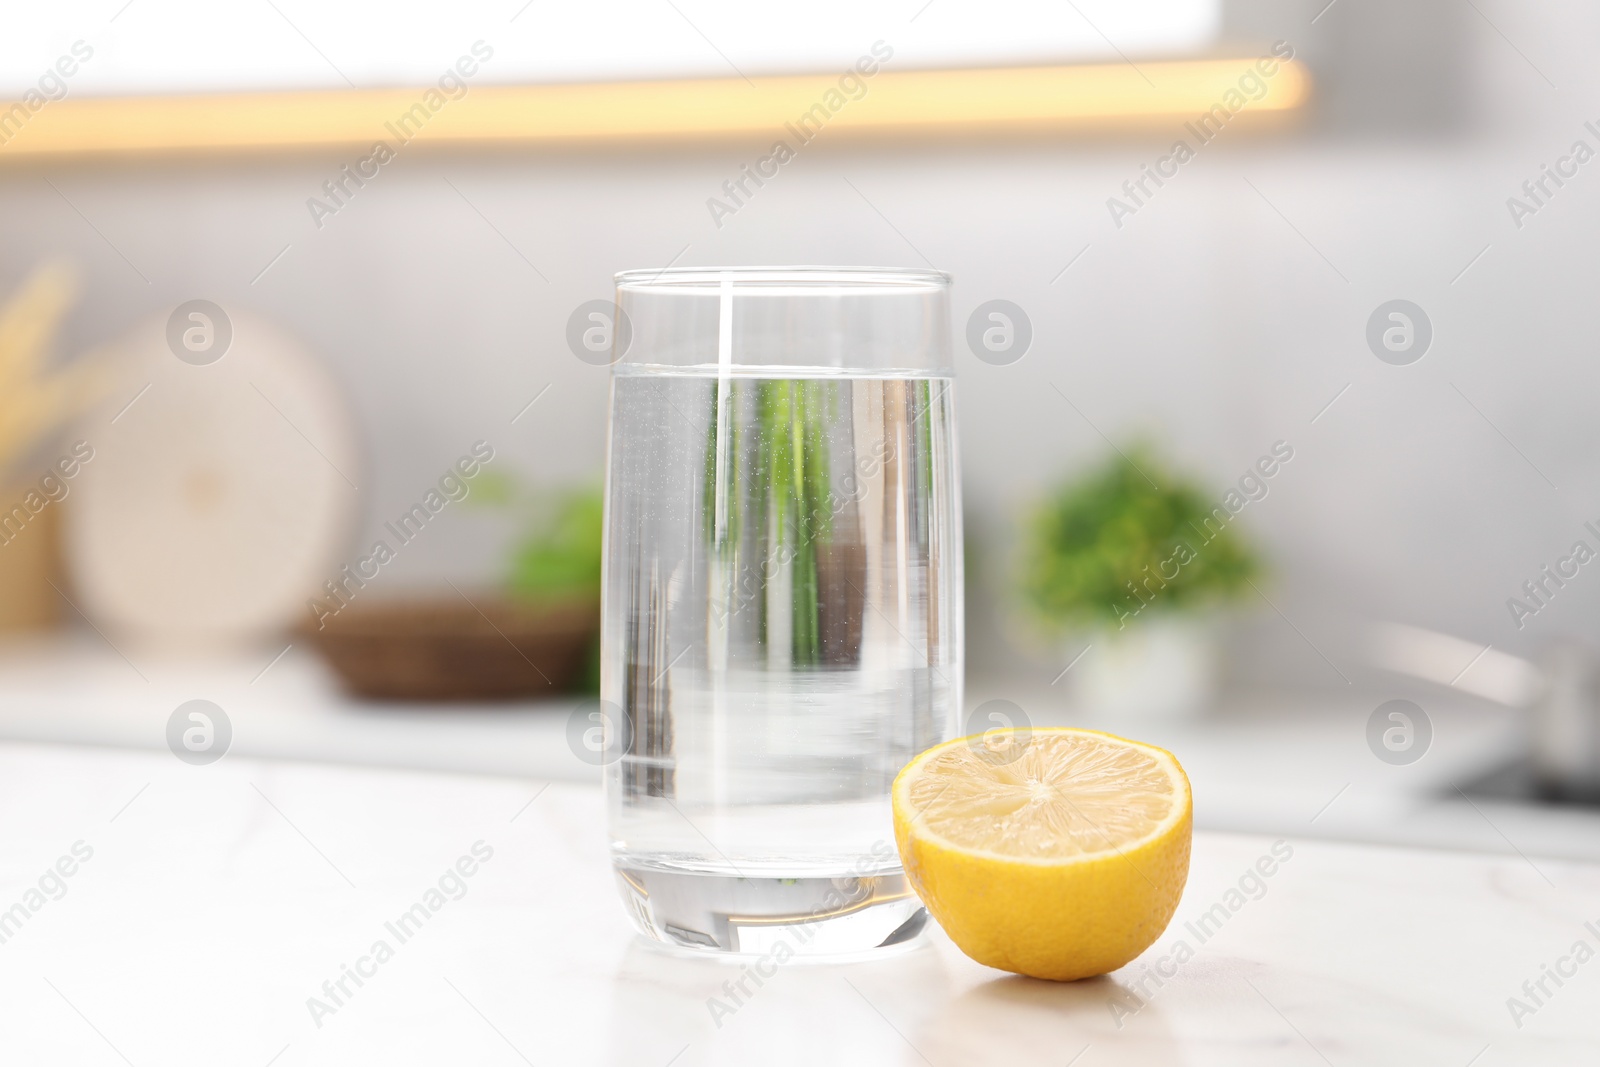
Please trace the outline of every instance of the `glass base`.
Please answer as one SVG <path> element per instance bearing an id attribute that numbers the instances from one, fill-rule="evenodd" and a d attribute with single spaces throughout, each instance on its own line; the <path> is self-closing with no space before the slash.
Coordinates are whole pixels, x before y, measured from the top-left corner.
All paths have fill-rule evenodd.
<path id="1" fill-rule="evenodd" d="M 814 877 L 749 877 L 618 864 L 615 869 L 629 914 L 643 936 L 679 950 L 708 955 L 773 956 L 778 962 L 797 957 L 820 958 L 856 956 L 909 947 L 917 941 L 928 917 L 899 868 L 866 876 Z"/>

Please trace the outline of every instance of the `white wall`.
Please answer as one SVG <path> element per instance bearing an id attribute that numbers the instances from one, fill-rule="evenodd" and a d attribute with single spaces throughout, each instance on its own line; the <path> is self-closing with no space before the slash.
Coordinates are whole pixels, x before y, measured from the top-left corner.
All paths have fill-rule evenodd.
<path id="1" fill-rule="evenodd" d="M 346 386 L 369 443 L 369 525 L 410 504 L 474 438 L 487 438 L 532 479 L 569 482 L 598 472 L 604 452 L 605 372 L 574 359 L 562 340 L 567 315 L 580 301 L 607 296 L 613 270 L 668 263 L 932 263 L 955 273 L 958 325 L 979 301 L 1004 296 L 1027 309 L 1036 329 L 1033 351 L 1013 367 L 990 367 L 961 354 L 959 395 L 970 531 L 993 586 L 1020 506 L 1053 479 L 1105 451 L 1103 439 L 1055 390 L 1117 442 L 1149 430 L 1220 493 L 1256 457 L 1284 438 L 1297 454 L 1241 521 L 1276 565 L 1269 595 L 1324 654 L 1349 666 L 1362 621 L 1393 617 L 1525 652 L 1564 632 L 1600 639 L 1600 567 L 1587 569 L 1521 632 L 1512 627 L 1504 600 L 1600 517 L 1594 242 L 1600 218 L 1600 160 L 1589 165 L 1519 232 L 1504 199 L 1580 136 L 1584 119 L 1600 119 L 1592 45 L 1600 17 L 1580 4 L 1477 3 L 1493 26 L 1468 8 L 1429 3 L 1402 28 L 1377 0 L 1341 0 L 1311 26 L 1317 5 L 1233 5 L 1238 32 L 1292 40 L 1318 65 L 1321 109 L 1298 134 L 1222 136 L 1118 231 L 1104 201 L 1172 139 L 815 143 L 719 230 L 704 203 L 767 139 L 680 150 L 439 154 L 410 148 L 319 231 L 304 204 L 349 156 L 0 166 L 0 288 L 11 288 L 38 258 L 68 252 L 87 265 L 89 290 L 68 347 L 87 346 L 194 296 L 277 316 L 326 359 Z M 462 511 L 397 563 L 397 584 L 444 574 L 487 578 L 499 568 L 505 531 Z M 1245 676 L 1341 684 L 1316 650 L 1259 603 L 1240 629 L 1237 670 Z M 1421 303 L 1436 327 L 1432 351 L 1409 368 L 1379 363 L 1362 340 L 1368 313 L 1395 296 Z M 973 625 L 973 659 L 990 667 L 1017 655 L 1005 627 Z M 548 383 L 550 390 L 514 428 L 508 420 Z M 1311 419 L 1348 382 L 1351 388 L 1312 426 Z M 252 283 L 285 244 L 289 253 Z"/>

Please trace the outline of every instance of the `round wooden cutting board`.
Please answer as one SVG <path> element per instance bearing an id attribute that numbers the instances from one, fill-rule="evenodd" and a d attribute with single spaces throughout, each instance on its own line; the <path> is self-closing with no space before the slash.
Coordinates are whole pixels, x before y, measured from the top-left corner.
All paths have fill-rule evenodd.
<path id="1" fill-rule="evenodd" d="M 148 642 L 185 646 L 235 644 L 258 640 L 295 623 L 342 565 L 359 502 L 358 448 L 351 416 L 334 381 L 302 346 L 266 320 L 241 312 L 231 315 L 226 351 L 212 362 L 196 363 L 163 319 L 143 323 L 121 342 L 128 384 L 106 409 L 85 420 L 78 433 L 95 451 L 73 483 L 68 509 L 67 558 L 81 608 L 98 624 Z"/>

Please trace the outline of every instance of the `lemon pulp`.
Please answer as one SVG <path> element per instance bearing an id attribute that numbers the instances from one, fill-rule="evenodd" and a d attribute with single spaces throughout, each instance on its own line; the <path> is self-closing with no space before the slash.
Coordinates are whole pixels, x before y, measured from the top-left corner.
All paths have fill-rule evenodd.
<path id="1" fill-rule="evenodd" d="M 892 790 L 896 835 L 909 880 L 929 910 L 960 948 L 981 963 L 1039 977 L 1073 980 L 1122 967 L 1155 941 L 1172 917 L 1187 877 L 1193 809 L 1188 781 L 1176 759 L 1162 749 L 1094 731 L 1060 728 L 998 731 L 945 743 L 922 754 L 902 771 Z"/>

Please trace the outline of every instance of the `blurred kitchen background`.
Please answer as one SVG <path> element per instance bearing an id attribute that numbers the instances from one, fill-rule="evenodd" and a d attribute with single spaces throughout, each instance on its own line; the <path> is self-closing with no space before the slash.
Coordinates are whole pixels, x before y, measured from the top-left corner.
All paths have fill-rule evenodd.
<path id="1" fill-rule="evenodd" d="M 163 748 L 173 707 L 206 698 L 228 712 L 233 755 L 339 760 L 544 777 L 594 777 L 568 741 L 591 672 L 594 502 L 605 459 L 607 367 L 569 345 L 570 321 L 626 267 L 766 263 L 932 265 L 952 273 L 967 556 L 967 697 L 975 721 L 1087 722 L 1170 745 L 1191 769 L 1201 826 L 1600 856 L 1600 729 L 1589 648 L 1600 642 L 1600 576 L 1545 577 L 1600 520 L 1593 240 L 1600 227 L 1600 172 L 1573 144 L 1599 149 L 1598 11 L 1573 1 L 1179 0 L 1134 5 L 926 2 L 745 11 L 730 3 L 643 0 L 586 16 L 520 0 L 457 6 L 278 3 L 256 11 L 113 0 L 16 11 L 0 49 L 0 97 L 21 101 L 79 40 L 94 49 L 0 144 L 0 293 L 18 298 L 6 366 L 22 367 L 30 329 L 75 285 L 53 337 L 40 326 L 32 376 L 0 378 L 0 419 L 60 412 L 1 458 L 9 509 L 82 440 L 94 454 L 0 551 L 8 632 L 0 652 L 0 738 Z M 1161 604 L 1131 625 L 1187 630 L 1159 648 L 1132 649 L 1087 620 L 1104 605 L 1036 606 L 1045 515 L 1118 478 L 1140 457 L 1211 506 L 1236 489 L 1246 501 L 1229 527 L 1246 565 L 1182 608 Z M 709 77 L 728 100 L 776 75 L 844 72 L 882 40 L 894 51 L 837 118 L 741 203 L 723 189 L 768 152 L 793 114 L 632 134 L 560 133 L 553 118 L 452 137 L 448 125 L 492 86 Z M 252 91 L 301 92 L 308 132 L 348 93 L 396 85 L 414 100 L 480 40 L 492 49 L 428 128 L 341 201 L 324 191 L 386 134 L 206 146 L 163 132 L 173 101 Z M 1028 93 L 932 96 L 900 124 L 870 125 L 876 79 L 911 70 L 1101 69 L 1054 118 L 1031 117 Z M 1160 109 L 1187 62 L 1227 60 L 1204 95 L 1217 102 L 1262 56 L 1286 57 L 1259 108 L 1249 103 L 1175 172 L 1130 193 L 1206 108 Z M 329 624 L 330 639 L 307 602 L 435 489 L 446 502 Z M 982 359 L 964 343 L 969 316 L 994 299 L 1012 302 L 1032 329 L 1020 359 Z M 1430 338 L 1420 359 L 1369 344 L 1369 318 L 1396 299 L 1420 308 Z M 205 331 L 222 310 L 235 346 L 214 361 L 176 359 L 168 321 L 194 300 Z M 248 140 L 249 117 L 220 111 L 216 141 Z M 1415 738 L 1415 758 L 1380 739 L 1394 724 Z M 335 666 L 379 696 L 354 696 Z"/>

